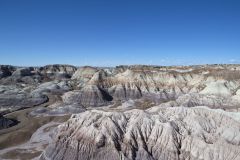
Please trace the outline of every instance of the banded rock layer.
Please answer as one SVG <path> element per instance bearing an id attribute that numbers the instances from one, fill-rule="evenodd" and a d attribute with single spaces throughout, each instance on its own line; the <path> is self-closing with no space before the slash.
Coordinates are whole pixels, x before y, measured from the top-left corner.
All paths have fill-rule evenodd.
<path id="1" fill-rule="evenodd" d="M 230 99 L 229 106 L 237 108 L 240 104 L 240 100 L 237 92 L 240 88 L 240 78 L 237 77 L 240 73 L 238 70 L 231 70 L 234 68 L 224 68 L 224 66 L 197 66 L 184 69 L 181 70 L 176 68 L 168 68 L 140 66 L 133 67 L 118 67 L 111 69 L 113 70 L 88 67 L 82 67 L 77 70 L 72 77 L 72 81 L 76 82 L 78 88 L 78 92 L 69 92 L 63 97 L 68 97 L 72 102 L 68 101 L 69 103 L 76 102 L 85 102 L 81 104 L 87 107 L 95 107 L 108 105 L 117 101 L 125 101 L 132 99 L 147 98 L 154 101 L 158 104 L 168 101 L 177 101 L 177 99 L 185 95 L 189 95 L 193 97 L 193 101 L 189 102 L 188 106 L 207 105 L 206 106 L 217 108 L 223 108 L 228 105 L 221 103 L 222 99 Z M 88 96 L 86 97 L 82 96 L 83 93 Z M 216 96 L 216 100 L 213 98 L 210 96 Z M 211 101 L 209 106 L 207 100 Z M 100 93 L 104 90 L 104 94 Z"/>

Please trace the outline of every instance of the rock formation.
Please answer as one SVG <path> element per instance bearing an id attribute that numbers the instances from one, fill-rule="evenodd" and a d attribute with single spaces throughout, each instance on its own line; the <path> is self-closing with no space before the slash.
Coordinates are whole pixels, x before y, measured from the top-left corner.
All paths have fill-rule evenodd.
<path id="1" fill-rule="evenodd" d="M 112 99 L 112 97 L 104 90 L 95 85 L 86 85 L 85 87 L 80 90 L 76 90 L 65 93 L 62 98 L 63 98 L 63 102 L 70 104 L 77 103 L 87 107 L 89 107 L 93 106 L 93 107 L 106 105 L 111 103 Z"/>
<path id="2" fill-rule="evenodd" d="M 54 65 L 49 65 L 42 67 L 39 68 L 39 72 L 46 78 L 54 79 L 58 79 L 71 78 L 71 77 L 75 72 L 77 69 L 76 67 L 69 65 L 64 65 L 56 64 Z"/>
<path id="3" fill-rule="evenodd" d="M 94 75 L 94 74 L 98 72 L 98 69 L 93 67 L 85 66 L 86 67 L 81 67 L 77 69 L 77 71 L 73 74 L 72 79 L 74 80 L 78 80 L 80 82 L 86 82 L 90 80 Z"/>
<path id="4" fill-rule="evenodd" d="M 33 123 L 37 123 L 38 127 L 54 119 L 62 119 L 61 123 L 71 116 L 69 120 L 55 129 L 51 128 L 55 136 L 48 137 L 50 143 L 46 149 L 48 141 L 44 141 L 44 145 L 37 149 L 30 146 L 32 152 L 22 151 L 20 147 L 11 152 L 5 147 L 3 157 L 0 153 L 0 159 L 13 155 L 23 158 L 16 153 L 28 155 L 35 158 L 40 155 L 40 160 L 63 160 L 71 159 L 75 160 L 114 159 L 138 160 L 142 159 L 155 160 L 235 160 L 240 159 L 240 87 L 240 72 L 239 65 L 208 65 L 186 66 L 148 66 L 142 65 L 107 67 L 92 67 L 88 66 L 78 67 L 67 65 L 49 65 L 41 67 L 18 67 L 6 65 L 0 65 L 0 134 L 15 128 L 7 128 L 16 124 L 15 118 L 23 118 L 25 122 L 34 119 L 29 128 L 35 128 Z M 16 130 L 18 134 L 26 134 L 26 130 L 22 132 Z M 16 127 L 29 127 L 22 124 Z M 17 117 L 18 112 L 24 114 Z M 31 146 L 40 146 L 35 144 Z"/>
<path id="5" fill-rule="evenodd" d="M 4 117 L 0 114 L 0 130 L 6 128 L 10 127 L 18 123 L 16 120 L 9 119 Z"/>
<path id="6" fill-rule="evenodd" d="M 0 84 L 0 111 L 3 112 L 8 113 L 6 112 L 11 112 L 24 108 L 32 107 L 38 105 L 39 105 L 47 101 L 48 100 L 47 96 L 43 95 L 32 95 L 23 90 L 22 89 L 15 86 L 1 86 Z"/>
<path id="7" fill-rule="evenodd" d="M 58 131 L 54 143 L 50 144 L 40 158 L 42 160 L 50 159 L 54 160 L 83 159 L 100 159 L 105 160 L 133 159 L 138 160 L 142 159 L 171 160 L 198 160 L 202 159 L 207 160 L 215 159 L 213 160 L 240 159 L 240 117 L 239 113 L 230 113 L 220 110 L 214 110 L 204 107 L 187 108 L 181 107 L 175 107 L 173 108 L 158 108 L 158 110 L 152 111 L 131 110 L 123 113 L 117 112 L 106 112 L 94 110 L 81 113 L 77 115 L 73 115 L 68 121 L 58 127 Z"/>
<path id="8" fill-rule="evenodd" d="M 11 76 L 18 77 L 30 76 L 34 73 L 32 73 L 34 69 L 32 67 L 28 67 L 26 68 L 19 68 L 11 74 L 13 75 Z"/>
<path id="9" fill-rule="evenodd" d="M 14 71 L 15 71 L 15 67 L 8 65 L 0 65 L 0 78 L 2 78 L 6 77 L 11 76 Z"/>

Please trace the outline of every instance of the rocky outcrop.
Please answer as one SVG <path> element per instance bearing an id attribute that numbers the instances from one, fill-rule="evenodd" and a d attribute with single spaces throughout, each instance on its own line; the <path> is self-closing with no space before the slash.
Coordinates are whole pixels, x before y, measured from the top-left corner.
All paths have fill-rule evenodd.
<path id="1" fill-rule="evenodd" d="M 97 71 L 98 73 L 98 69 L 93 67 L 85 66 L 86 67 L 81 67 L 77 69 L 77 71 L 73 74 L 72 78 L 73 80 L 77 80 L 81 82 L 86 82 L 90 80 Z"/>
<path id="2" fill-rule="evenodd" d="M 214 110 L 203 107 L 188 108 L 180 107 L 174 108 L 158 108 L 158 111 L 149 109 L 148 111 L 132 110 L 125 112 L 106 112 L 94 110 L 84 112 L 78 115 L 74 115 L 65 123 L 58 127 L 58 131 L 54 142 L 48 146 L 46 150 L 41 156 L 40 160 L 45 160 L 49 159 L 53 160 L 82 159 L 87 159 L 91 160 L 96 159 L 109 160 L 107 159 L 116 160 L 122 159 L 137 160 L 143 159 L 170 160 L 202 160 L 200 159 L 208 160 L 212 159 L 217 160 L 231 160 L 240 158 L 240 124 L 239 113 L 230 113 L 219 110 Z"/>
<path id="3" fill-rule="evenodd" d="M 188 104 L 190 107 L 194 103 L 208 105 L 208 102 L 202 102 L 196 103 L 204 96 L 213 95 L 221 97 L 233 97 L 238 98 L 235 95 L 236 91 L 240 85 L 240 81 L 236 79 L 233 81 L 226 80 L 212 73 L 219 72 L 219 74 L 226 70 L 230 70 L 233 66 L 213 66 L 200 66 L 178 67 L 169 67 L 147 66 L 119 66 L 115 68 L 98 68 L 86 66 L 78 68 L 76 72 L 73 75 L 71 79 L 78 91 L 70 92 L 66 94 L 68 98 L 67 103 L 72 103 L 76 101 L 83 104 L 86 107 L 88 107 L 108 105 L 110 100 L 112 104 L 117 101 L 125 101 L 131 99 L 147 98 L 152 100 L 159 104 L 168 101 L 175 100 L 182 96 L 190 94 L 199 94 L 199 97 L 192 101 L 196 102 L 189 102 Z M 219 105 L 220 103 L 211 102 L 211 106 L 214 106 L 222 108 L 223 105 Z M 90 86 L 96 86 L 94 87 L 88 87 Z M 236 104 L 235 102 L 230 104 Z"/>
<path id="4" fill-rule="evenodd" d="M 232 95 L 231 90 L 232 87 L 231 86 L 227 86 L 228 84 L 228 82 L 223 80 L 219 81 L 209 82 L 205 85 L 207 86 L 199 93 L 204 94 L 210 94 L 222 96 L 230 96 Z"/>
<path id="5" fill-rule="evenodd" d="M 71 78 L 74 73 L 77 69 L 76 67 L 69 65 L 64 65 L 57 64 L 53 65 L 47 65 L 43 67 L 41 67 L 40 66 L 39 71 L 44 77 L 44 78 L 55 79 L 60 79 Z"/>
<path id="6" fill-rule="evenodd" d="M 31 94 L 34 95 L 51 94 L 63 94 L 65 92 L 72 90 L 72 88 L 71 84 L 67 81 L 62 81 L 57 80 L 53 81 L 47 82 L 41 84 L 38 86 L 33 90 L 32 90 Z"/>
<path id="7" fill-rule="evenodd" d="M 3 129 L 10 127 L 18 123 L 16 120 L 9 119 L 4 117 L 0 114 L 0 130 Z"/>
<path id="8" fill-rule="evenodd" d="M 129 85 L 120 84 L 116 85 L 115 85 L 108 89 L 109 92 L 112 97 L 114 97 L 114 100 L 118 100 L 125 101 L 131 99 L 137 99 L 142 97 L 142 93 L 140 89 L 136 86 L 132 85 L 134 86 Z"/>
<path id="9" fill-rule="evenodd" d="M 0 80 L 0 84 L 9 85 L 14 85 L 18 83 L 21 84 L 26 84 L 31 85 L 39 83 L 41 83 L 43 78 L 39 74 L 37 70 L 37 68 L 31 67 L 24 67 L 26 68 L 20 67 L 12 67 L 11 66 L 12 70 L 11 72 L 8 72 L 7 76 L 2 77 Z"/>
<path id="10" fill-rule="evenodd" d="M 12 76 L 16 77 L 20 77 L 29 76 L 33 75 L 34 68 L 32 67 L 28 67 L 26 68 L 19 68 L 15 71 L 12 73 Z"/>
<path id="11" fill-rule="evenodd" d="M 16 68 L 12 66 L 8 65 L 0 65 L 0 79 L 3 78 L 7 77 L 12 75 L 12 74 L 15 70 Z"/>
<path id="12" fill-rule="evenodd" d="M 237 99 L 229 97 L 222 96 L 216 95 L 206 95 L 194 93 L 195 94 L 187 94 L 180 96 L 176 99 L 177 104 L 183 106 L 189 107 L 200 106 L 207 106 L 211 108 L 220 108 L 225 109 L 240 108 L 238 107 L 240 104 L 240 99 Z"/>
<path id="13" fill-rule="evenodd" d="M 94 107 L 106 105 L 111 104 L 111 102 L 113 98 L 104 90 L 95 85 L 86 85 L 85 87 L 80 90 L 76 90 L 65 93 L 62 97 L 64 103 L 69 104 L 77 103 L 82 105 L 86 107 Z"/>
<path id="14" fill-rule="evenodd" d="M 16 84 L 33 86 L 30 92 L 34 95 L 49 94 L 64 94 L 65 92 L 72 91 L 63 96 L 64 101 L 69 104 L 78 103 L 87 107 L 94 107 L 112 104 L 118 101 L 123 102 L 133 99 L 147 98 L 154 102 L 156 105 L 170 101 L 176 101 L 177 104 L 190 106 L 203 105 L 216 108 L 224 108 L 228 102 L 230 107 L 237 107 L 238 103 L 233 102 L 233 98 L 237 101 L 239 97 L 236 93 L 240 86 L 240 79 L 232 77 L 230 78 L 224 77 L 224 73 L 228 71 L 231 73 L 239 71 L 234 69 L 238 66 L 230 65 L 185 66 L 168 67 L 156 66 L 143 66 L 139 65 L 133 66 L 119 66 L 115 68 L 100 68 L 87 66 L 78 68 L 68 65 L 48 65 L 43 67 L 30 67 L 22 68 L 16 67 L 15 69 L 5 65 L 5 69 L 10 68 L 8 76 L 1 79 L 0 84 L 8 85 L 12 85 Z M 191 98 L 187 101 L 189 94 Z M 223 99 L 231 99 L 228 101 Z"/>
<path id="15" fill-rule="evenodd" d="M 19 88 L 15 86 L 0 86 L 0 108 L 1 112 L 11 112 L 19 109 L 31 107 L 42 104 L 43 103 L 47 101 L 48 101 L 48 97 L 44 95 L 32 95 Z"/>
<path id="16" fill-rule="evenodd" d="M 66 65 L 50 65 L 42 67 L 24 67 L 0 66 L 0 127 L 5 128 L 13 125 L 13 120 L 4 114 L 29 107 L 37 107 L 26 111 L 27 118 L 50 120 L 50 119 L 62 119 L 58 116 L 68 117 L 73 114 L 69 120 L 58 127 L 55 133 L 54 140 L 41 155 L 41 160 L 76 159 L 121 159 L 136 160 L 140 159 L 159 160 L 227 160 L 239 159 L 240 131 L 240 76 L 239 65 L 210 65 L 188 66 L 144 66 L 140 65 L 111 67 L 77 67 Z M 50 140 L 44 142 L 41 149 L 31 152 L 32 156 L 39 154 Z M 9 152 L 5 149 L 4 153 L 14 153 L 29 154 L 19 149 L 15 152 Z M 21 113 L 25 114 L 25 110 L 15 113 Z"/>

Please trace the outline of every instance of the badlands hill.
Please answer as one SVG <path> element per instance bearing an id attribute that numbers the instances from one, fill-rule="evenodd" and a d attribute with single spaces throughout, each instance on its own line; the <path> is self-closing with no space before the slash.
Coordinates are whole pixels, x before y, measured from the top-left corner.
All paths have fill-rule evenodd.
<path id="1" fill-rule="evenodd" d="M 146 66 L 142 65 L 126 66 L 118 66 L 113 68 L 89 67 L 91 66 L 78 67 L 67 65 L 51 65 L 40 67 L 16 67 L 3 64 L 0 68 L 0 129 L 4 135 L 15 132 L 23 125 L 20 119 L 12 116 L 22 113 L 29 119 L 45 119 L 44 124 L 39 124 L 30 140 L 37 137 L 38 141 L 31 145 L 27 142 L 24 149 L 28 146 L 28 150 L 24 155 L 19 148 L 9 149 L 6 145 L 0 146 L 3 150 L 0 154 L 0 158 L 18 157 L 19 159 L 36 158 L 44 160 L 93 159 L 123 159 L 136 160 L 140 159 L 159 160 L 200 160 L 204 159 L 223 160 L 236 160 L 240 159 L 240 84 L 240 65 L 209 65 L 187 66 Z M 45 130 L 44 135 L 49 133 L 47 141 L 43 143 L 43 138 L 35 135 L 44 129 L 38 127 L 49 125 L 53 123 L 51 117 L 57 117 L 62 120 L 60 125 Z M 62 123 L 63 117 L 67 115 L 71 115 L 70 119 Z M 6 140 L 0 138 L 0 142 L 6 142 Z M 31 149 L 31 155 L 27 154 Z M 49 121 L 45 122 L 47 116 Z M 18 128 L 13 130 L 12 126 Z"/>

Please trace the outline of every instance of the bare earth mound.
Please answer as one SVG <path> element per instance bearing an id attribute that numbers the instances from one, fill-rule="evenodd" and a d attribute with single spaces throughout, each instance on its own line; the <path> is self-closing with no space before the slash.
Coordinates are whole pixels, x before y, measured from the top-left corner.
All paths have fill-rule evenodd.
<path id="1" fill-rule="evenodd" d="M 66 160 L 73 159 L 100 159 L 105 160 L 133 159 L 138 160 L 142 159 L 157 160 L 181 160 L 185 159 L 198 160 L 215 160 L 240 159 L 240 113 L 230 113 L 220 110 L 214 110 L 204 107 L 187 108 L 181 107 L 175 107 L 173 108 L 159 108 L 158 111 L 152 112 L 151 109 L 147 111 L 137 110 L 133 110 L 121 113 L 117 112 L 107 112 L 92 110 L 77 115 L 73 115 L 67 122 L 58 127 L 58 131 L 54 143 L 50 145 L 42 155 L 40 159 L 45 160 L 49 159 L 58 160 L 62 159 Z"/>

